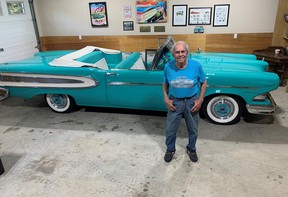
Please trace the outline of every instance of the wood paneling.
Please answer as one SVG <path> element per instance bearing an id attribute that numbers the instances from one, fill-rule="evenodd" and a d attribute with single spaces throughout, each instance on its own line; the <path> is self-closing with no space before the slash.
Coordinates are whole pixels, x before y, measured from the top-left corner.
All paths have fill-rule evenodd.
<path id="1" fill-rule="evenodd" d="M 271 33 L 249 33 L 251 34 L 245 33 L 247 34 L 241 33 L 243 34 L 237 34 L 237 38 L 234 38 L 234 34 L 208 34 L 206 37 L 206 51 L 211 52 L 223 52 L 244 53 L 253 53 L 254 50 L 267 48 L 267 47 L 271 45 L 272 38 L 273 34 Z"/>
<path id="2" fill-rule="evenodd" d="M 173 35 L 173 38 L 177 41 L 181 40 L 185 41 L 188 45 L 191 52 L 195 52 L 198 51 L 198 48 L 201 48 L 202 51 L 205 51 L 206 45 L 206 35 L 204 34 L 187 34 L 185 35 Z"/>
<path id="3" fill-rule="evenodd" d="M 167 38 L 167 35 L 133 35 L 129 36 L 82 36 L 81 41 L 78 36 L 47 36 L 41 37 L 41 45 L 43 51 L 55 50 L 76 49 L 80 49 L 86 46 L 95 46 L 125 51 L 127 52 L 136 51 L 143 51 L 146 49 L 157 49 L 158 45 L 158 42 Z M 185 41 L 189 45 L 190 51 L 197 51 L 199 47 L 203 51 L 210 52 L 225 52 L 248 53 L 253 53 L 254 50 L 266 48 L 271 45 L 273 33 L 255 33 L 253 34 L 238 34 L 238 38 L 236 39 L 233 38 L 233 34 L 194 34 L 172 35 L 176 41 L 181 40 Z"/>

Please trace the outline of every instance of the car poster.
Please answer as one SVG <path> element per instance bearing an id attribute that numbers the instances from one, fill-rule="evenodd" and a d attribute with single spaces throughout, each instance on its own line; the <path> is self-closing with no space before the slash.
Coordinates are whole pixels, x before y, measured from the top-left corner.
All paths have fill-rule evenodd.
<path id="1" fill-rule="evenodd" d="M 139 24 L 152 23 L 166 23 L 167 21 L 167 0 L 137 0 L 136 3 L 137 17 L 137 21 Z"/>
<path id="2" fill-rule="evenodd" d="M 90 13 L 91 23 L 92 27 L 108 27 L 107 7 L 106 2 L 96 2 L 92 3 L 89 3 L 89 7 Z"/>

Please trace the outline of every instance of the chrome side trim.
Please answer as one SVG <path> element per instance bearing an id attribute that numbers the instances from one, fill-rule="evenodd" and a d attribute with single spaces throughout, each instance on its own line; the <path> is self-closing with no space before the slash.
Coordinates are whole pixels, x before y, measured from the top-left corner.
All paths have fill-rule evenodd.
<path id="1" fill-rule="evenodd" d="M 267 94 L 267 95 L 270 101 L 271 101 L 271 105 L 267 106 L 255 105 L 248 105 L 247 103 L 246 107 L 249 113 L 256 114 L 270 115 L 274 113 L 277 106 L 277 105 L 270 93 Z"/>
<path id="2" fill-rule="evenodd" d="M 145 83 L 140 82 L 136 83 L 130 82 L 111 82 L 107 84 L 110 86 L 162 86 L 162 84 Z"/>
<path id="3" fill-rule="evenodd" d="M 98 85 L 98 81 L 90 78 L 89 77 L 69 76 L 60 75 L 40 74 L 35 74 L 15 73 L 1 73 L 0 76 L 0 86 L 5 87 L 31 87 L 38 88 L 42 87 L 53 88 L 82 88 L 93 87 Z"/>
<path id="4" fill-rule="evenodd" d="M 212 88 L 232 88 L 241 89 L 245 89 L 256 90 L 260 88 L 258 87 L 252 87 L 238 86 L 223 86 L 211 85 L 207 85 L 207 87 Z"/>

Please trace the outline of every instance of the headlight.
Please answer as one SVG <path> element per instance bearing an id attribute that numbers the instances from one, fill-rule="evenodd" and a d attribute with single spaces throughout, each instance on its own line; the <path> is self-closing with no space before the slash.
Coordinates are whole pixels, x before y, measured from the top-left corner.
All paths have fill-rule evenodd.
<path id="1" fill-rule="evenodd" d="M 267 94 L 261 94 L 263 95 L 259 95 L 253 98 L 253 101 L 265 101 L 267 98 Z"/>

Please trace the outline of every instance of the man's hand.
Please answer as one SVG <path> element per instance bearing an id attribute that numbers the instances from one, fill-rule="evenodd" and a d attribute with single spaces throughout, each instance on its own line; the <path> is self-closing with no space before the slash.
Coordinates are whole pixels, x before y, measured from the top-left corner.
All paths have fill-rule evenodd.
<path id="1" fill-rule="evenodd" d="M 176 108 L 173 104 L 173 100 L 171 100 L 167 98 L 165 98 L 164 101 L 168 109 L 168 110 L 172 111 L 176 111 Z"/>
<path id="2" fill-rule="evenodd" d="M 194 101 L 194 105 L 191 110 L 191 112 L 194 112 L 199 111 L 203 102 L 203 99 L 199 99 L 201 98 L 198 99 Z"/>

